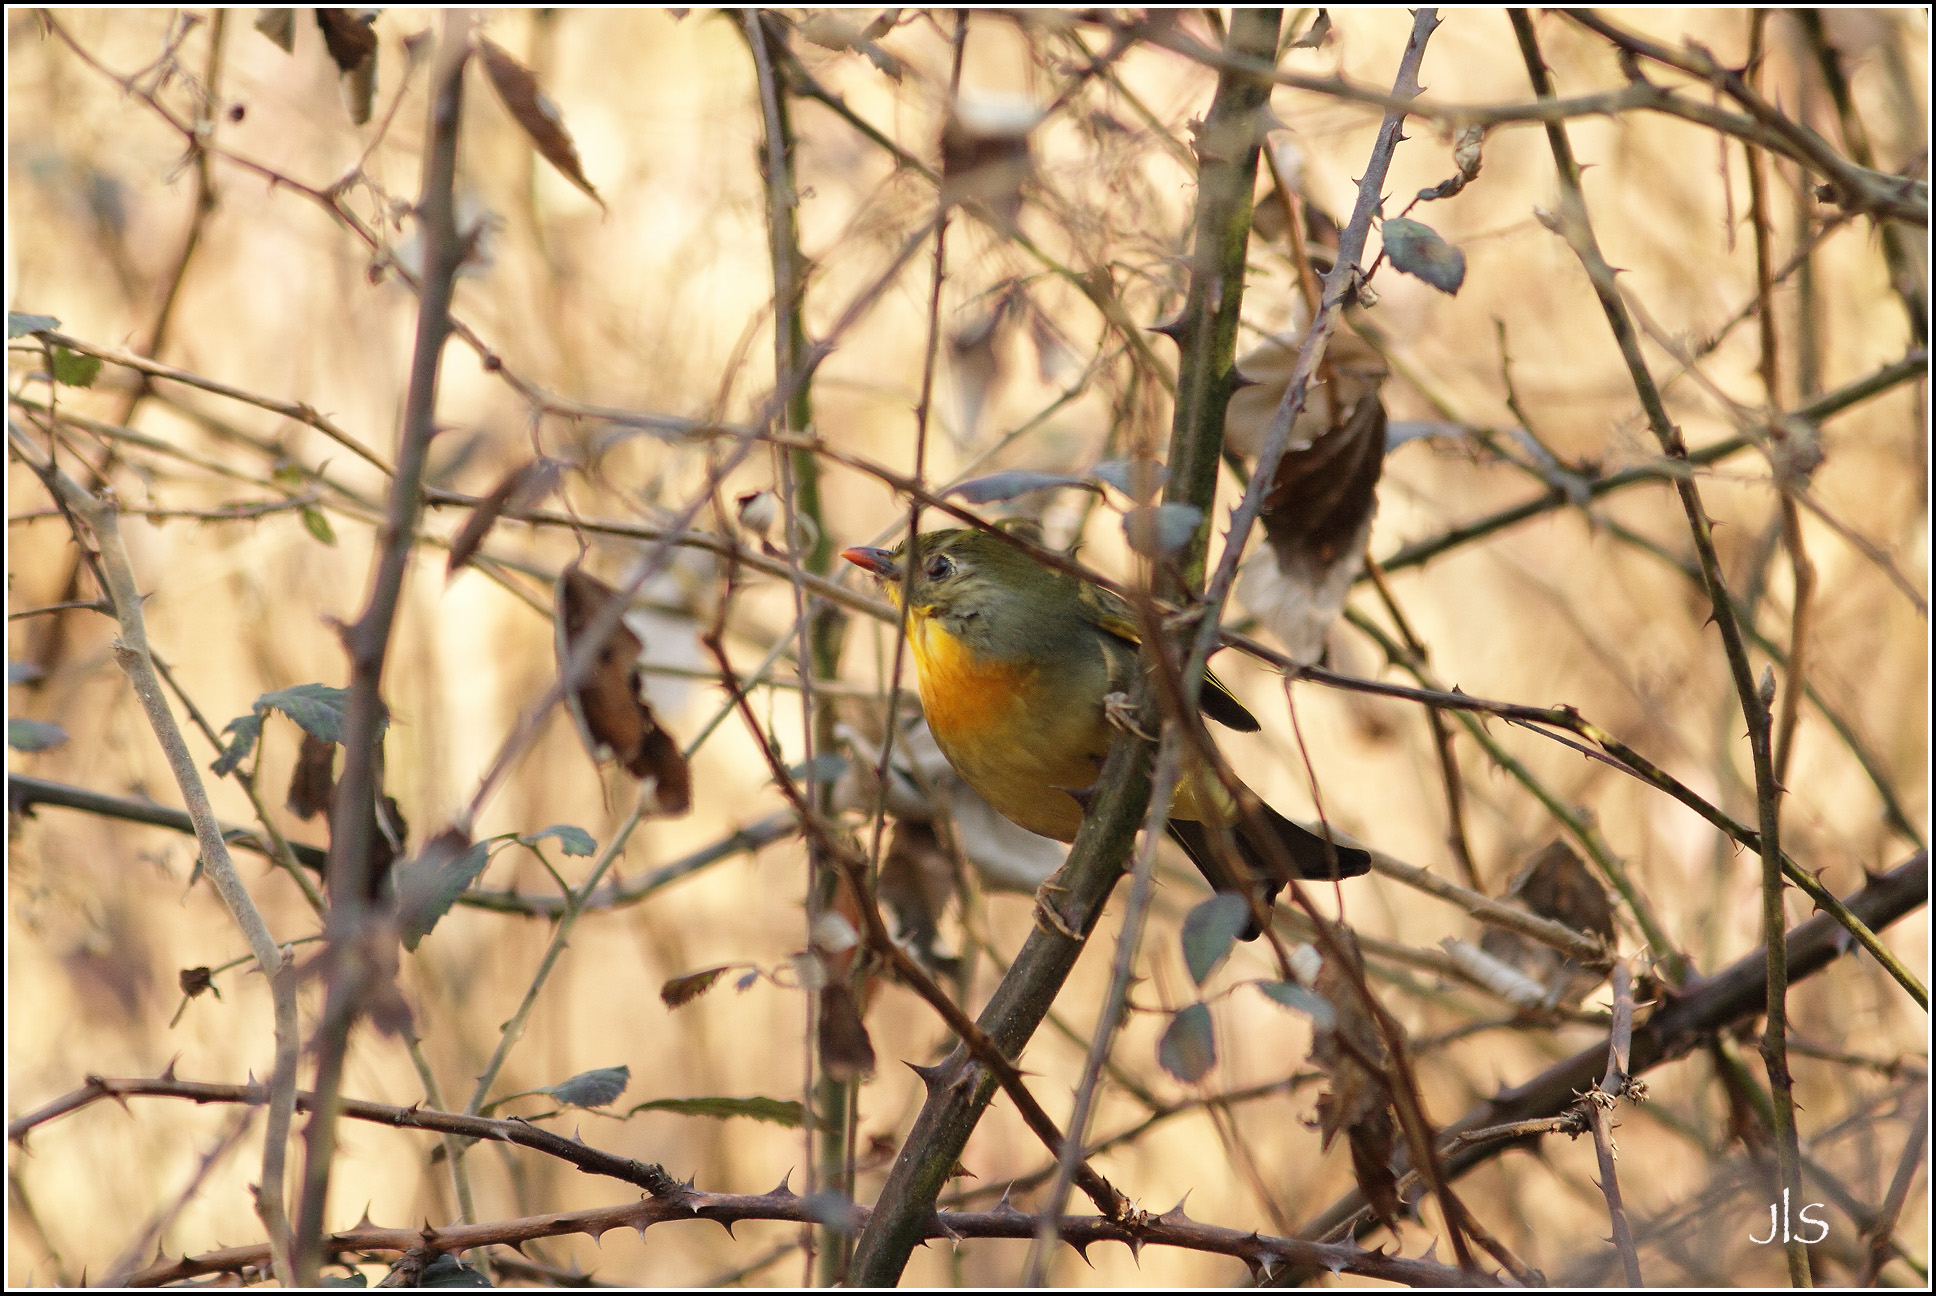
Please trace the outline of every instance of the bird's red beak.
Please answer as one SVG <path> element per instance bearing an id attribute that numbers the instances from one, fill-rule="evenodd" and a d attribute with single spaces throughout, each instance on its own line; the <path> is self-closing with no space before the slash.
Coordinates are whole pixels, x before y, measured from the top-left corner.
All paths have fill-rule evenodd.
<path id="1" fill-rule="evenodd" d="M 885 549 L 870 547 L 852 547 L 842 551 L 842 557 L 857 566 L 886 580 L 899 579 L 900 570 L 892 552 Z"/>

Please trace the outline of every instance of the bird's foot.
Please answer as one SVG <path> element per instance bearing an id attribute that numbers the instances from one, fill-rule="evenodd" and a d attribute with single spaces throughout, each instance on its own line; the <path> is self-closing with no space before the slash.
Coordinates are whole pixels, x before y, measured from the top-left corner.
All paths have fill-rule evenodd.
<path id="1" fill-rule="evenodd" d="M 1128 693 L 1118 691 L 1105 694 L 1103 701 L 1105 717 L 1109 724 L 1120 731 L 1134 735 L 1147 741 L 1156 741 L 1155 737 L 1140 727 L 1138 711 Z"/>

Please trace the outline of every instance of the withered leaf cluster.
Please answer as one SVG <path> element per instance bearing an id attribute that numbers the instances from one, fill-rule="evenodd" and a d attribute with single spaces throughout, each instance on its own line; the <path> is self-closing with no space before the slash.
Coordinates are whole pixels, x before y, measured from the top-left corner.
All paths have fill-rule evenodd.
<path id="1" fill-rule="evenodd" d="M 1330 1076 L 1330 1086 L 1316 1102 L 1323 1146 L 1327 1151 L 1340 1130 L 1345 1134 L 1356 1180 L 1379 1218 L 1394 1227 L 1403 1212 L 1391 1163 L 1397 1140 L 1397 1127 L 1390 1094 L 1380 1073 L 1366 1067 L 1367 1060 L 1382 1070 L 1390 1061 L 1381 1033 L 1352 983 L 1364 979 L 1362 956 L 1350 931 L 1341 925 L 1331 928 L 1357 969 L 1346 969 L 1328 951 L 1316 980 L 1316 990 L 1332 1007 L 1336 1024 L 1316 1031 L 1311 1057 Z"/>
<path id="2" fill-rule="evenodd" d="M 1341 611 L 1348 591 L 1362 569 L 1386 444 L 1386 414 L 1380 391 L 1390 367 L 1370 344 L 1347 328 L 1332 334 L 1260 513 L 1266 545 L 1247 563 L 1239 591 L 1247 607 L 1272 630 L 1296 659 L 1313 663 L 1322 655 L 1326 633 Z M 1270 340 L 1238 359 L 1237 369 L 1250 382 L 1232 395 L 1226 414 L 1226 446 L 1251 459 L 1261 451 L 1296 367 L 1300 338 L 1288 337 Z"/>
<path id="3" fill-rule="evenodd" d="M 1611 950 L 1615 936 L 1612 905 L 1604 888 L 1579 857 L 1564 841 L 1556 839 L 1535 854 L 1515 877 L 1506 896 L 1536 915 L 1556 921 L 1578 932 L 1602 939 Z M 1605 980 L 1611 963 L 1586 964 L 1504 928 L 1487 928 L 1479 947 L 1491 956 L 1514 967 L 1546 987 L 1547 1003 L 1574 1006 Z"/>

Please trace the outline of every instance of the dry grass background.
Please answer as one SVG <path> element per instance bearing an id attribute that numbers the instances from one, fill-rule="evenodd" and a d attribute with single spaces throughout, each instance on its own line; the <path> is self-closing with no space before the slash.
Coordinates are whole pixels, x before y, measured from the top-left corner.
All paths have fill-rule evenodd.
<path id="1" fill-rule="evenodd" d="M 467 94 L 460 187 L 501 219 L 493 265 L 460 284 L 454 309 L 528 381 L 589 404 L 743 420 L 772 385 L 761 131 L 746 43 L 728 17 L 696 12 L 491 12 L 486 32 L 538 70 L 608 207 L 607 214 L 534 158 L 514 122 L 474 79 Z M 1692 552 L 1672 491 L 1657 485 L 1558 510 L 1392 577 L 1437 672 L 1473 695 L 1572 705 L 1739 818 L 1753 822 L 1753 792 L 1736 702 L 1700 590 L 1595 520 L 1612 519 L 1684 557 Z M 238 968 L 172 1026 L 176 971 L 244 951 L 206 888 L 189 886 L 190 839 L 47 808 L 15 827 L 8 855 L 8 1110 L 11 1116 L 75 1087 L 87 1073 L 239 1080 L 270 1063 L 268 993 Z M 730 1093 L 799 1097 L 805 996 L 764 984 L 667 1012 L 655 992 L 667 977 L 720 962 L 782 963 L 803 945 L 804 852 L 795 839 L 730 861 L 579 928 L 497 1087 L 511 1093 L 601 1065 L 632 1069 L 627 1100 Z M 1521 125 L 1492 133 L 1481 178 L 1460 197 L 1415 212 L 1471 260 L 1456 298 L 1383 270 L 1371 319 L 1460 418 L 1504 428 L 1496 319 L 1505 329 L 1523 408 L 1563 460 L 1629 466 L 1654 453 L 1627 374 L 1574 254 L 1533 218 L 1556 193 L 1545 134 Z M 130 346 L 148 332 L 190 215 L 180 138 L 21 11 L 8 13 L 8 300 L 84 340 Z M 394 446 L 416 301 L 394 277 L 372 284 L 368 250 L 315 204 L 217 162 L 218 201 L 182 288 L 162 360 L 258 393 L 309 403 L 385 454 Z M 344 512 L 334 548 L 285 513 L 251 523 L 127 522 L 156 650 L 218 725 L 264 690 L 346 680 L 330 621 L 360 610 L 373 529 Z M 441 553 L 422 549 L 403 596 L 387 688 L 389 781 L 417 835 L 436 831 L 554 671 L 549 623 L 475 570 L 445 585 Z M 1709 132 L 1660 115 L 1570 124 L 1593 218 L 1625 287 L 1675 337 L 1702 338 L 1755 296 L 1744 159 Z M 233 1114 L 137 1101 L 128 1113 L 108 1103 L 10 1148 L 9 1284 L 98 1278 L 148 1219 L 174 1200 Z M 1098 84 L 1036 134 L 1038 190 L 1023 225 L 1076 267 L 1114 262 L 1126 307 L 1140 321 L 1175 309 L 1192 177 L 1123 104 Z M 1910 1058 L 1895 1075 L 1801 1056 L 1794 1063 L 1804 1139 L 1864 1203 L 1880 1201 L 1918 1105 L 1927 1018 L 1866 958 L 1845 958 L 1792 994 L 1795 1031 L 1806 1042 L 1885 1059 Z M 1919 831 L 1927 831 L 1928 623 L 1873 563 L 1813 517 L 1804 520 L 1819 580 L 1809 678 L 1870 748 Z M 1673 937 L 1711 971 L 1758 945 L 1758 862 L 1650 788 L 1524 731 L 1494 727 L 1510 750 L 1568 803 L 1588 807 Z M 1231 1109 L 1238 1149 L 1204 1110 L 1173 1120 L 1098 1165 L 1145 1207 L 1277 1231 L 1259 1192 L 1296 1221 L 1349 1186 L 1344 1154 L 1320 1155 L 1309 1087 Z M 1299 715 L 1328 815 L 1375 846 L 1450 874 L 1438 772 L 1417 709 L 1304 686 Z M 14 768 L 180 804 L 144 719 L 108 651 L 108 623 L 82 613 L 12 622 L 8 655 L 51 672 L 32 689 L 10 688 L 13 714 L 59 722 L 66 745 Z M 933 190 L 820 106 L 799 104 L 810 330 L 820 332 L 933 208 Z M 548 936 L 546 925 L 460 908 L 404 963 L 404 986 L 447 1094 L 466 1094 Z M 343 175 L 375 127 L 352 127 L 315 29 L 304 22 L 292 57 L 229 15 L 220 96 L 247 109 L 218 142 L 317 187 Z M 1909 383 L 1828 422 L 1814 497 L 1927 588 L 1926 387 Z M 929 283 L 924 253 L 822 367 L 814 388 L 816 426 L 842 449 L 911 470 Z M 1700 1054 L 1649 1076 L 1654 1099 L 1620 1130 L 1623 1188 L 1641 1221 L 1672 1212 L 1740 1165 L 1712 1064 Z M 1790 779 L 1785 844 L 1844 895 L 1912 850 L 1821 713 L 1805 711 Z M 1779 291 L 1785 370 L 1793 403 L 1797 321 L 1812 309 L 1821 337 L 1819 388 L 1835 388 L 1901 357 L 1913 343 L 1867 221 L 1831 234 L 1815 258 L 1812 306 L 1791 282 Z M 1608 1252 L 1590 1146 L 1551 1139 L 1540 1158 L 1514 1156 L 1475 1173 L 1464 1196 L 1529 1264 L 1576 1277 Z M 708 1190 L 758 1193 L 802 1167 L 799 1133 L 750 1122 L 581 1114 L 588 1141 L 662 1165 Z M 1857 105 L 1885 170 L 1926 147 L 1927 19 L 1918 12 L 1834 12 L 1829 32 L 1846 54 Z M 1370 551 L 1377 557 L 1537 492 L 1523 476 L 1462 445 L 1411 443 L 1389 459 Z M 860 57 L 795 42 L 817 76 L 918 157 L 933 160 L 949 74 L 946 18 L 910 20 L 883 42 L 908 65 L 897 85 Z M 453 343 L 439 401 L 433 478 L 480 494 L 528 452 L 530 415 L 515 390 Z M 543 1244 L 607 1280 L 655 1285 L 704 1283 L 796 1237 L 782 1224 L 708 1224 Z M 331 1226 L 455 1218 L 431 1137 L 351 1123 L 336 1174 Z M 630 877 L 780 807 L 752 740 L 730 717 L 698 752 L 690 816 L 647 823 L 619 865 Z M 481 833 L 578 823 L 604 841 L 630 799 L 623 779 L 601 778 L 556 713 L 478 826 Z M 1760 587 L 1757 624 L 1785 644 L 1792 589 L 1766 463 L 1752 453 L 1701 476 L 1736 590 Z M 135 424 L 150 435 L 262 476 L 272 466 L 188 417 L 187 408 L 270 438 L 373 496 L 380 478 L 317 434 L 263 411 L 169 385 Z M 945 362 L 926 476 L 941 482 L 1058 396 L 1019 329 L 999 340 L 1000 375 L 975 428 L 959 414 L 975 384 Z M 1030 275 L 1036 301 L 1087 360 L 1102 320 L 987 225 L 963 217 L 951 233 L 941 318 L 959 331 L 995 284 Z M 1421 1065 L 1432 1115 L 1442 1121 L 1595 1038 L 1591 1028 L 1491 1030 L 1428 1053 Z M 1756 1285 L 1782 1277 L 1780 1252 L 1745 1242 L 1766 1223 L 1759 1187 L 1727 1198 L 1675 1241 L 1643 1251 L 1652 1281 Z M 1497 10 L 1453 11 L 1432 41 L 1421 80 L 1434 99 L 1492 104 L 1529 94 L 1506 18 Z M 635 436 L 566 489 L 585 515 L 650 520 L 703 481 L 700 451 Z M 869 1014 L 880 1075 L 864 1088 L 861 1145 L 899 1136 L 921 1100 L 904 1062 L 932 1062 L 941 1025 L 917 999 L 887 988 Z M 1555 834 L 1552 816 L 1462 737 L 1471 841 L 1495 890 Z M 1308 160 L 1308 192 L 1347 212 L 1377 117 L 1372 110 L 1281 88 L 1273 101 Z M 628 1200 L 629 1191 L 528 1153 L 485 1147 L 470 1156 L 484 1219 Z M 1310 1045 L 1305 1022 L 1242 994 L 1215 1007 L 1224 1059 L 1203 1093 L 1290 1076 Z M 1047 102 L 1062 82 L 1053 27 L 976 13 L 963 85 Z M 1223 744 L 1242 775 L 1282 810 L 1311 812 L 1278 681 L 1220 658 L 1235 689 L 1266 719 L 1257 737 Z M 167 1228 L 170 1255 L 257 1238 L 254 1142 L 219 1163 Z M 1153 1248 L 1062 1252 L 1050 1274 L 1081 1285 L 1229 1283 L 1237 1261 Z M 1286 65 L 1387 88 L 1408 28 L 1403 13 L 1339 12 L 1334 41 Z M 1442 936 L 1474 937 L 1472 921 L 1378 878 L 1346 888 L 1348 917 L 1363 933 L 1434 949 Z M 1108 458 L 1111 376 L 993 461 L 1046 470 Z M 268 492 L 131 450 L 114 476 L 129 507 L 207 508 Z M 61 600 L 72 547 L 58 518 L 9 523 L 8 604 L 15 610 Z M 1118 74 L 1177 138 L 1208 104 L 1213 76 L 1174 54 L 1139 48 Z M 58 21 L 107 68 L 127 72 L 156 56 L 171 12 L 64 11 Z M 840 543 L 871 543 L 902 506 L 874 479 L 828 468 L 826 518 Z M 932 1284 L 1014 1282 L 1021 1244 L 978 1242 L 917 1252 L 907 1280 Z M 970 1144 L 968 1185 L 986 1185 L 1040 1166 L 1045 1155 L 1000 1099 Z M 1622 82 L 1605 42 L 1555 16 L 1538 21 L 1562 94 Z M 414 199 L 425 116 L 420 73 L 367 169 L 389 196 Z M 1467 988 L 1391 989 L 1386 1000 L 1416 1038 L 1503 1012 Z M 346 1089 L 358 1097 L 409 1105 L 422 1091 L 402 1049 L 373 1032 L 351 1056 Z M 1187 998 L 1174 924 L 1197 895 L 1178 873 L 1144 955 L 1143 1004 Z M 1630 19 L 1664 43 L 1703 42 L 1740 63 L 1748 20 L 1739 12 L 1660 13 Z M 1770 95 L 1839 139 L 1785 22 L 1771 22 Z M 755 577 L 731 623 L 745 667 L 791 625 L 787 586 Z M 1045 1028 L 1027 1054 L 1033 1085 L 1060 1120 L 1083 1048 Z M 1388 192 L 1405 196 L 1452 172 L 1447 144 L 1422 123 L 1398 150 Z M 1260 240 L 1244 309 L 1262 331 L 1293 312 L 1285 258 Z M 1085 1039 L 1106 982 L 1114 919 L 1078 967 L 1059 1013 Z M 1161 1018 L 1133 1014 L 1115 1057 L 1161 1098 L 1192 1094 L 1153 1062 Z M 1702 369 L 1749 406 L 1761 403 L 1753 325 L 1736 329 Z M 716 686 L 656 675 L 661 717 L 684 739 L 721 706 Z M 314 921 L 286 879 L 241 857 L 273 930 L 283 939 Z M 502 524 L 493 548 L 553 572 L 576 552 L 570 534 Z M 1669 405 L 1695 446 L 1732 433 L 1725 414 L 1691 381 Z M 848 637 L 845 674 L 878 680 L 891 632 L 864 619 Z M 397 92 L 400 40 L 432 18 L 386 11 L 377 115 Z M 715 570 L 695 552 L 652 591 L 704 609 Z M 1030 923 L 1024 898 L 991 897 L 978 921 L 1011 953 Z M 756 701 L 792 759 L 801 751 L 797 694 L 763 689 Z M 694 622 L 668 616 L 649 645 L 656 661 L 699 666 Z M 1085 562 L 1126 570 L 1119 531 L 1103 512 L 1087 517 Z M 271 720 L 263 786 L 278 789 L 295 758 L 294 727 Z M 1794 174 L 1774 167 L 1777 261 L 1794 246 Z M 1927 969 L 1927 915 L 1885 935 L 1911 968 Z M 485 883 L 542 891 L 541 868 L 514 851 Z M 1347 627 L 1333 647 L 1344 667 L 1377 673 L 1377 648 Z M 547 419 L 554 453 L 582 453 L 604 428 Z M 1916 1180 L 1901 1236 L 1927 1256 L 1926 1178 Z M 1439 418 L 1418 385 L 1387 388 L 1393 418 Z M 1107 1087 L 1092 1129 L 1112 1132 L 1144 1108 Z M 47 500 L 24 472 L 9 473 L 10 515 L 42 513 Z M 124 401 L 107 369 L 101 390 L 62 396 L 104 419 Z M 727 496 L 772 484 L 764 452 L 727 483 Z M 179 58 L 198 74 L 208 58 L 205 22 Z M 1248 946 L 1223 981 L 1271 974 Z M 616 576 L 632 551 L 600 545 L 593 569 Z M 797 1252 L 747 1280 L 798 1281 Z M 215 784 L 225 819 L 247 821 L 241 795 Z M 1052 502 L 1052 522 L 1077 525 L 1076 497 Z M 427 525 L 448 536 L 463 519 L 434 510 Z M 1106 107 L 1126 133 L 1083 127 Z"/>

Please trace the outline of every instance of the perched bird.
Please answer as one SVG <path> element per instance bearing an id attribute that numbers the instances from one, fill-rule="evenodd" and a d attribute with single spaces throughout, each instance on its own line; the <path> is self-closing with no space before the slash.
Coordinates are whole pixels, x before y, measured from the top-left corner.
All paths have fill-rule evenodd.
<path id="1" fill-rule="evenodd" d="M 906 549 L 849 548 L 842 557 L 877 576 L 898 607 L 909 568 L 913 582 L 904 615 L 926 717 L 934 738 L 957 773 L 1002 815 L 1032 832 L 1063 841 L 1074 840 L 1084 815 L 1076 795 L 1094 786 L 1119 724 L 1112 715 L 1128 698 L 1141 640 L 1128 608 L 1109 592 L 1037 563 L 1026 554 L 979 530 L 956 529 L 919 534 L 910 558 Z M 1209 774 L 1189 769 L 1173 795 L 1168 830 L 1217 890 L 1239 892 L 1255 884 L 1266 907 L 1280 888 L 1269 847 L 1256 834 L 1267 829 L 1302 878 L 1352 877 L 1369 871 L 1367 851 L 1320 836 L 1263 806 L 1263 825 L 1242 822 L 1226 789 Z M 1200 701 L 1203 714 L 1241 732 L 1257 731 L 1259 723 L 1221 683 L 1206 673 Z M 1226 825 L 1254 879 L 1234 877 L 1212 839 Z"/>

